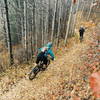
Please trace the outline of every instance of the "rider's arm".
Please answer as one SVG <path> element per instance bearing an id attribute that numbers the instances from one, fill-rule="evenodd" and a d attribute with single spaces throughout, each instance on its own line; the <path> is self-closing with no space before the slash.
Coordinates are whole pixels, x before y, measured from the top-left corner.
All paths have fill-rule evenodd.
<path id="1" fill-rule="evenodd" d="M 49 48 L 48 53 L 51 57 L 52 60 L 54 60 L 55 56 L 54 58 L 54 54 L 52 50 L 50 49 Z"/>

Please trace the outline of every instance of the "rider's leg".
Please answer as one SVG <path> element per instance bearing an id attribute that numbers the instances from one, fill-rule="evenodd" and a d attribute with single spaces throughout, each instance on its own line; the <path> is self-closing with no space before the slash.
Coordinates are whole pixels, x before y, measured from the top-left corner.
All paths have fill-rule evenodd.
<path id="1" fill-rule="evenodd" d="M 82 40 L 83 38 L 83 31 L 81 34 Z"/>
<path id="2" fill-rule="evenodd" d="M 43 61 L 43 59 L 44 53 L 42 52 L 40 53 L 39 53 L 36 60 L 36 64 L 37 64 L 41 61 Z"/>
<path id="3" fill-rule="evenodd" d="M 42 60 L 40 56 L 38 56 L 36 60 L 36 65 L 38 65 L 41 60 Z"/>
<path id="4" fill-rule="evenodd" d="M 38 64 L 40 60 L 40 57 L 37 57 L 36 62 L 36 64 Z"/>
<path id="5" fill-rule="evenodd" d="M 83 32 L 80 32 L 80 41 L 82 41 L 83 37 Z"/>
<path id="6" fill-rule="evenodd" d="M 47 65 L 48 61 L 47 57 L 44 57 L 43 62 L 44 66 L 43 64 L 43 68 L 47 68 Z"/>

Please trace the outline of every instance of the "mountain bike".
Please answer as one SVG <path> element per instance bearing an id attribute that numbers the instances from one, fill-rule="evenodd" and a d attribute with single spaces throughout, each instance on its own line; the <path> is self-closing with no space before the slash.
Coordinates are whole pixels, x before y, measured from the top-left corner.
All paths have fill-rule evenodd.
<path id="1" fill-rule="evenodd" d="M 39 64 L 38 64 L 33 68 L 29 74 L 29 79 L 32 80 L 33 80 L 40 71 L 45 71 L 48 66 L 50 63 L 50 58 L 48 56 L 48 60 L 47 65 L 45 68 L 42 60 L 41 62 L 40 60 Z"/>

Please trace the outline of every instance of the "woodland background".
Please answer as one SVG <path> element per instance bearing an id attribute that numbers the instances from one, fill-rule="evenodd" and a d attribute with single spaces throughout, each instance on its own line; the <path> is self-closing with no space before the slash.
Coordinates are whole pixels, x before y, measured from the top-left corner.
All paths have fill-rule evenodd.
<path id="1" fill-rule="evenodd" d="M 89 19 L 96 20 L 94 19 L 100 16 L 100 4 L 99 0 L 0 0 L 0 71 L 2 71 L 6 69 L 9 65 L 18 64 L 24 63 L 35 57 L 38 49 L 48 42 L 52 40 L 54 47 L 59 47 L 59 43 L 63 42 L 61 43 L 66 46 L 67 40 L 68 38 L 74 36 L 76 33 L 75 29 L 77 21 L 78 16 L 80 16 L 80 19 L 84 19 L 89 20 Z"/>

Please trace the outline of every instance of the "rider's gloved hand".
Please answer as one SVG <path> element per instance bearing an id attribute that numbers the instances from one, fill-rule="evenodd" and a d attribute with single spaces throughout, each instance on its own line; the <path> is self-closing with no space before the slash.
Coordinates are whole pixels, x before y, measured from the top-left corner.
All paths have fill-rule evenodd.
<path id="1" fill-rule="evenodd" d="M 54 61 L 54 58 L 52 58 L 50 59 Z"/>
<path id="2" fill-rule="evenodd" d="M 35 66 L 38 64 L 34 63 L 34 67 Z"/>

